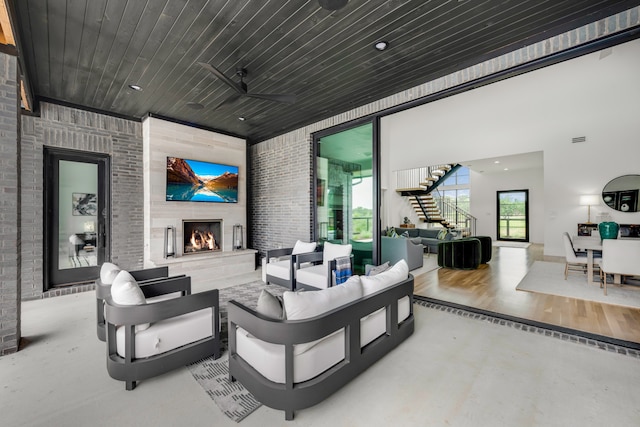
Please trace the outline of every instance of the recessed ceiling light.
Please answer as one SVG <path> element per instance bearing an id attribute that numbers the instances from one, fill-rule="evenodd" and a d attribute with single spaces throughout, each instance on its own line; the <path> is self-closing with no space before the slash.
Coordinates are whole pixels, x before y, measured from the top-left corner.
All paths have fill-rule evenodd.
<path id="1" fill-rule="evenodd" d="M 499 164 L 500 162 L 501 161 L 497 160 L 493 162 L 496 164 Z"/>
<path id="2" fill-rule="evenodd" d="M 379 51 L 383 51 L 388 48 L 389 44 L 387 41 L 379 41 L 374 44 L 375 49 Z"/>
<path id="3" fill-rule="evenodd" d="M 239 118 L 238 116 L 238 120 L 243 121 L 247 120 L 246 119 L 244 116 L 240 116 Z"/>
<path id="4" fill-rule="evenodd" d="M 129 84 L 128 87 L 133 90 L 138 91 L 142 91 L 142 87 L 136 84 Z"/>
<path id="5" fill-rule="evenodd" d="M 510 169 L 508 168 L 504 168 L 504 171 L 508 171 Z"/>

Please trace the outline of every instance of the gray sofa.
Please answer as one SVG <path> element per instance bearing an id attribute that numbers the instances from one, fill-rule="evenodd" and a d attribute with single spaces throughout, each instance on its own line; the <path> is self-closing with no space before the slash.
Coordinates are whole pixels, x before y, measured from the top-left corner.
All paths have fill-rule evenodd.
<path id="1" fill-rule="evenodd" d="M 431 228 L 427 229 L 423 228 L 399 228 L 399 227 L 395 229 L 397 234 L 402 235 L 406 232 L 410 238 L 415 238 L 419 237 L 423 246 L 428 250 L 428 253 L 438 253 L 438 244 L 443 241 L 454 240 L 454 235 L 448 231 L 443 239 L 438 239 L 438 235 L 442 228 Z"/>
<path id="2" fill-rule="evenodd" d="M 420 243 L 414 243 L 414 239 L 402 237 L 393 238 L 393 237 L 382 236 L 381 241 L 381 264 L 388 261 L 392 266 L 401 259 L 405 260 L 409 266 L 409 270 L 413 270 L 423 266 L 423 260 L 424 246 Z"/>
<path id="3" fill-rule="evenodd" d="M 291 320 L 287 309 L 287 320 L 271 318 L 233 300 L 228 303 L 229 341 L 229 365 L 230 379 L 240 381 L 258 401 L 272 408 L 284 410 L 286 420 L 293 419 L 294 411 L 312 406 L 320 402 L 354 378 L 410 336 L 414 332 L 413 303 L 414 278 L 409 274 L 407 278 L 398 282 L 393 279 L 395 273 L 389 270 L 374 277 L 389 281 L 389 284 L 376 283 L 378 290 L 345 304 L 305 319 Z M 317 302 L 332 300 L 326 295 L 346 291 L 352 292 L 353 282 L 318 291 L 286 292 L 284 296 L 285 308 L 288 304 L 287 293 L 294 298 L 320 297 Z M 311 346 L 309 350 L 301 350 L 300 346 Z M 306 376 L 297 379 L 302 373 L 306 370 Z M 319 371 L 309 372 L 310 367 Z"/>

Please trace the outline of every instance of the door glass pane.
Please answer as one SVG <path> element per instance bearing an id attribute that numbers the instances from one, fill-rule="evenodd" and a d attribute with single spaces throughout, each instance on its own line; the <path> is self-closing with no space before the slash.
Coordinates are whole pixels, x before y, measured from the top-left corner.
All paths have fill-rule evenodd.
<path id="1" fill-rule="evenodd" d="M 316 232 L 320 242 L 329 241 L 333 243 L 353 244 L 354 271 L 358 273 L 364 272 L 364 265 L 372 263 L 373 239 L 373 196 L 374 192 L 372 174 L 373 124 L 366 124 L 321 138 L 318 143 L 316 195 Z"/>
<path id="2" fill-rule="evenodd" d="M 98 164 L 60 160 L 59 165 L 58 200 L 59 204 L 58 221 L 58 266 L 60 270 L 73 268 L 97 266 L 97 222 Z"/>
<path id="3" fill-rule="evenodd" d="M 498 239 L 503 240 L 515 240 L 528 241 L 528 190 L 520 191 L 500 191 L 497 193 L 498 199 Z"/>

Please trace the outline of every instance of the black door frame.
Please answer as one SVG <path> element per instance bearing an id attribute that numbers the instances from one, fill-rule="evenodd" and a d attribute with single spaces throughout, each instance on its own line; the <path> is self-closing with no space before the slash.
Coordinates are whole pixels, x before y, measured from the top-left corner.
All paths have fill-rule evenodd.
<path id="1" fill-rule="evenodd" d="M 99 266 L 102 262 L 110 260 L 110 234 L 111 225 L 110 202 L 111 197 L 110 186 L 110 156 L 107 154 L 66 149 L 54 147 L 44 147 L 44 172 L 43 199 L 44 203 L 43 232 L 43 292 L 55 287 L 92 281 L 99 277 Z M 65 269 L 62 275 L 58 269 L 59 249 L 57 233 L 58 229 L 57 225 L 59 204 L 58 190 L 59 164 L 61 160 L 96 164 L 98 168 L 98 193 L 97 197 L 98 213 L 96 217 L 97 227 L 97 240 L 98 266 Z"/>
<path id="2" fill-rule="evenodd" d="M 373 216 L 372 220 L 375 225 L 373 228 L 372 249 L 372 263 L 377 266 L 381 255 L 380 241 L 381 231 L 381 221 L 380 206 L 381 196 L 380 173 L 380 117 L 375 115 L 357 119 L 312 133 L 312 148 L 311 211 L 311 221 L 312 225 L 311 236 L 311 240 L 317 242 L 319 237 L 317 227 L 317 185 L 318 181 L 317 172 L 317 159 L 319 151 L 319 142 L 321 138 L 367 124 L 372 124 L 372 162 L 373 196 Z"/>
<path id="3" fill-rule="evenodd" d="M 496 212 L 497 222 L 496 237 L 498 241 L 510 241 L 525 242 L 529 242 L 529 189 L 522 189 L 520 190 L 504 190 L 496 192 Z M 501 219 L 500 210 L 500 195 L 507 193 L 525 193 L 525 239 L 515 239 L 511 238 L 509 239 L 500 237 L 500 223 Z"/>

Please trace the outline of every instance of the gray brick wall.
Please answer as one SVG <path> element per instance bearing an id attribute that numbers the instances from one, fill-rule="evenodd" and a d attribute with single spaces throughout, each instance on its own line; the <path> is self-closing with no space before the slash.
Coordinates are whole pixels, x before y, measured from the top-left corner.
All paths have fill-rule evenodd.
<path id="1" fill-rule="evenodd" d="M 249 148 L 251 182 L 253 193 L 249 222 L 253 235 L 252 245 L 263 257 L 267 249 L 287 246 L 299 239 L 308 240 L 312 233 L 311 212 L 311 181 L 313 174 L 311 170 L 312 133 L 347 122 L 423 97 L 529 62 L 640 24 L 640 6 L 611 17 L 584 26 L 574 30 L 472 66 L 393 95 L 255 145 Z"/>
<path id="2" fill-rule="evenodd" d="M 22 225 L 24 232 L 22 238 L 22 300 L 43 297 L 43 222 L 42 218 L 43 204 L 43 146 L 47 146 L 110 154 L 111 158 L 111 217 L 112 261 L 126 269 L 142 268 L 143 258 L 143 208 L 142 123 L 49 103 L 40 103 L 40 116 L 22 116 L 22 161 L 21 166 L 22 188 Z"/>
<path id="3" fill-rule="evenodd" d="M 20 340 L 20 302 L 21 282 L 20 271 L 21 267 L 20 252 L 20 194 L 17 190 L 20 186 L 20 178 L 17 167 L 20 157 L 19 95 L 17 80 L 17 58 L 0 53 L 0 243 L 0 356 L 17 352 Z"/>

